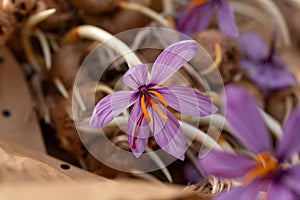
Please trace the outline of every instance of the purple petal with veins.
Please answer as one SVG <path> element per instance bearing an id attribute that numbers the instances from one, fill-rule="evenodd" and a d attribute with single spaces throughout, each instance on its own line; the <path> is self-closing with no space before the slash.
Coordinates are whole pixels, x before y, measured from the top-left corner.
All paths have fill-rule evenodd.
<path id="1" fill-rule="evenodd" d="M 178 121 L 173 115 L 172 113 L 162 106 L 160 106 L 167 116 L 168 118 L 169 119 L 165 120 L 156 112 L 151 108 L 149 110 L 151 120 L 150 124 L 149 124 L 154 136 L 155 140 L 160 147 L 166 152 L 171 155 L 181 160 L 184 160 L 184 158 L 186 147 L 184 136 L 181 128 Z"/>
<path id="2" fill-rule="evenodd" d="M 195 55 L 198 49 L 197 43 L 195 41 L 191 40 L 188 40 L 184 41 L 178 42 L 168 47 L 158 56 L 153 65 L 150 77 L 150 79 L 149 83 L 158 84 L 160 84 L 167 80 L 170 77 L 185 64 L 192 59 Z"/>
<path id="3" fill-rule="evenodd" d="M 300 108 L 297 108 L 289 117 L 287 121 L 285 122 L 284 127 L 284 132 L 281 139 L 280 139 L 278 144 L 277 145 L 277 153 L 276 151 L 277 157 L 281 160 L 287 160 L 291 158 L 294 154 L 299 153 L 300 153 L 300 140 L 296 138 L 299 138 L 300 122 Z"/>
<path id="4" fill-rule="evenodd" d="M 200 164 L 205 172 L 209 174 L 211 174 L 220 178 L 239 178 L 246 174 L 251 169 L 256 166 L 255 165 L 254 161 L 250 160 L 250 159 L 243 156 L 226 152 L 214 151 L 212 151 L 204 157 L 199 160 Z"/>
<path id="5" fill-rule="evenodd" d="M 265 125 L 264 126 L 263 120 L 257 108 L 257 106 L 253 98 L 241 88 L 234 86 L 226 86 L 226 117 L 234 130 L 234 135 L 241 140 L 246 147 L 250 150 L 255 153 L 265 152 L 271 151 L 271 141 L 270 136 Z"/>
<path id="6" fill-rule="evenodd" d="M 127 72 L 126 72 L 123 78 L 123 83 L 132 89 L 136 90 L 137 89 L 141 86 L 146 84 L 148 79 L 148 66 L 145 64 L 142 64 L 131 67 Z"/>
<path id="7" fill-rule="evenodd" d="M 223 0 L 222 2 L 221 0 L 218 6 L 218 25 L 221 31 L 226 35 L 232 37 L 238 37 L 239 35 L 238 29 L 236 25 L 234 14 L 232 9 L 228 3 L 228 2 Z"/>
<path id="8" fill-rule="evenodd" d="M 193 116 L 206 116 L 217 112 L 218 108 L 214 105 L 211 102 L 211 101 L 199 92 L 191 88 L 189 88 L 178 86 L 170 86 L 168 87 L 162 87 L 157 89 L 157 91 L 163 95 L 167 102 L 169 106 L 178 111 L 184 114 L 185 114 Z"/>
<path id="9" fill-rule="evenodd" d="M 119 91 L 111 94 L 105 97 L 98 102 L 93 111 L 92 117 L 91 118 L 90 125 L 95 128 L 103 128 L 115 118 L 123 111 L 129 107 L 134 104 L 137 98 L 137 93 L 134 91 Z"/>
<path id="10" fill-rule="evenodd" d="M 141 109 L 140 101 L 137 101 L 130 114 L 127 127 L 128 141 L 130 145 L 132 151 L 135 156 L 138 157 L 143 153 L 147 145 L 149 135 L 150 131 L 149 125 L 146 120 Z"/>

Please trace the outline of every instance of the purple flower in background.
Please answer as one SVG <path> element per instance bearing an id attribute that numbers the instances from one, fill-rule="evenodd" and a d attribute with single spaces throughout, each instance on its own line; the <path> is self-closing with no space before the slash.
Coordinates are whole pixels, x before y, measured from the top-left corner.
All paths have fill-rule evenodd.
<path id="1" fill-rule="evenodd" d="M 233 37 L 238 37 L 239 33 L 235 21 L 234 15 L 232 9 L 226 0 L 192 0 L 189 4 L 183 7 L 178 16 L 177 26 L 179 31 L 188 35 L 193 35 L 198 33 L 202 31 L 208 27 L 216 11 L 217 13 L 218 25 L 221 31 L 226 35 Z"/>
<path id="2" fill-rule="evenodd" d="M 249 76 L 266 94 L 270 91 L 287 87 L 296 82 L 296 79 L 292 73 L 286 69 L 286 67 L 278 55 L 275 51 L 275 38 L 276 40 L 275 33 L 271 42 L 271 47 L 269 51 L 266 49 L 266 45 L 264 43 L 259 37 L 254 34 L 250 33 L 244 33 L 240 38 L 240 43 L 241 49 L 244 54 L 246 59 L 241 62 L 241 67 L 247 70 Z"/>
<path id="3" fill-rule="evenodd" d="M 128 140 L 134 155 L 138 157 L 142 154 L 146 147 L 148 142 L 148 138 L 151 130 L 152 134 L 157 143 L 164 151 L 177 158 L 183 160 L 186 146 L 183 133 L 178 121 L 167 108 L 168 106 L 182 113 L 194 116 L 205 116 L 216 112 L 217 108 L 204 96 L 198 92 L 190 88 L 185 87 L 173 86 L 164 87 L 159 85 L 166 81 L 170 77 L 183 65 L 193 58 L 197 51 L 197 43 L 192 40 L 185 40 L 174 44 L 165 49 L 157 58 L 153 65 L 149 80 L 148 79 L 148 68 L 146 64 L 140 64 L 129 69 L 123 77 L 123 83 L 134 91 L 118 91 L 105 97 L 95 106 L 90 123 L 94 128 L 103 128 L 124 110 L 134 104 L 135 104 L 130 114 L 127 127 Z"/>
<path id="4" fill-rule="evenodd" d="M 253 200 L 257 199 L 258 193 L 262 191 L 266 192 L 267 199 L 286 200 L 295 200 L 300 198 L 300 163 L 292 165 L 290 162 L 292 156 L 300 152 L 300 139 L 299 135 L 300 125 L 300 108 L 293 112 L 285 123 L 283 133 L 281 137 L 278 141 L 274 150 L 272 147 L 272 142 L 269 134 L 261 116 L 252 97 L 241 89 L 229 85 L 226 89 L 227 102 L 226 100 L 227 111 L 226 116 L 233 129 L 234 135 L 243 143 L 245 147 L 251 151 L 250 155 L 242 154 L 235 154 L 227 152 L 215 151 L 210 152 L 206 157 L 199 161 L 203 167 L 204 171 L 217 177 L 226 179 L 243 178 L 243 185 L 232 189 L 231 191 L 222 194 L 216 199 L 220 200 L 245 199 Z"/>

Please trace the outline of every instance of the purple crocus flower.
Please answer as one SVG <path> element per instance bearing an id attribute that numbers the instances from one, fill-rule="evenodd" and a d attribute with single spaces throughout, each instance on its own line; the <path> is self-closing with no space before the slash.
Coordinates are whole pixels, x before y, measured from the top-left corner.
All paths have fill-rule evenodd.
<path id="1" fill-rule="evenodd" d="M 246 59 L 242 61 L 240 65 L 244 69 L 248 70 L 248 75 L 267 95 L 268 92 L 273 90 L 285 88 L 296 82 L 296 79 L 292 73 L 288 71 L 286 67 L 278 55 L 275 51 L 275 38 L 276 40 L 275 33 L 271 42 L 271 47 L 269 51 L 267 50 L 266 46 L 262 40 L 257 35 L 250 33 L 244 33 L 240 38 L 240 43 L 241 49 L 244 54 Z"/>
<path id="2" fill-rule="evenodd" d="M 177 158 L 183 160 L 186 147 L 183 133 L 178 121 L 167 108 L 168 106 L 182 113 L 194 116 L 205 116 L 216 112 L 217 108 L 204 96 L 200 93 L 190 88 L 185 87 L 173 86 L 164 87 L 159 85 L 166 81 L 170 77 L 183 65 L 193 58 L 197 51 L 197 43 L 192 40 L 185 40 L 174 44 L 165 49 L 157 58 L 153 65 L 149 80 L 148 77 L 148 68 L 146 64 L 140 64 L 129 69 L 125 74 L 122 82 L 134 91 L 118 91 L 102 99 L 96 106 L 93 112 L 90 123 L 92 127 L 99 128 L 103 128 L 125 109 L 135 104 L 131 111 L 127 127 L 128 140 L 133 153 L 137 158 L 141 155 L 147 146 L 150 130 L 157 143 L 164 151 Z"/>
<path id="3" fill-rule="evenodd" d="M 246 148 L 250 150 L 249 154 L 244 154 L 215 151 L 210 152 L 206 157 L 200 160 L 200 162 L 205 172 L 216 176 L 220 178 L 228 179 L 243 178 L 243 185 L 232 189 L 232 190 L 217 197 L 218 200 L 230 200 L 235 199 L 252 200 L 257 199 L 260 191 L 265 192 L 267 199 L 286 200 L 295 200 L 300 198 L 300 163 L 292 165 L 290 161 L 292 156 L 300 152 L 300 139 L 299 135 L 300 125 L 300 108 L 293 112 L 285 123 L 283 133 L 280 139 L 277 141 L 276 148 L 272 148 L 272 142 L 269 134 L 261 116 L 252 97 L 241 89 L 233 86 L 227 86 L 226 91 L 227 100 L 226 105 L 227 112 L 226 116 L 233 129 L 234 135 L 243 143 Z"/>
<path id="4" fill-rule="evenodd" d="M 233 37 L 238 37 L 239 33 L 238 34 L 238 29 L 235 22 L 234 14 L 232 9 L 226 0 L 192 0 L 189 4 L 183 7 L 178 16 L 177 26 L 179 31 L 188 35 L 194 35 L 202 31 L 208 27 L 213 17 L 215 12 L 217 12 L 218 24 L 221 31 L 226 35 Z"/>

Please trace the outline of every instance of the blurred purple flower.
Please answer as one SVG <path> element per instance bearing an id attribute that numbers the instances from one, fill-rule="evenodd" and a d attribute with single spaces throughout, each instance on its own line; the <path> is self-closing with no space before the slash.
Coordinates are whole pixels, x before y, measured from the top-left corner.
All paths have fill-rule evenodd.
<path id="1" fill-rule="evenodd" d="M 193 58 L 197 51 L 197 43 L 192 40 L 185 40 L 174 44 L 165 49 L 157 58 L 153 65 L 149 81 L 148 78 L 148 68 L 146 64 L 140 64 L 129 69 L 123 77 L 123 83 L 134 91 L 118 91 L 105 97 L 98 103 L 94 109 L 90 123 L 92 127 L 99 128 L 103 128 L 124 110 L 134 104 L 135 104 L 130 114 L 127 127 L 128 140 L 133 154 L 138 158 L 143 152 L 147 146 L 150 129 L 157 143 L 164 151 L 177 158 L 183 160 L 186 146 L 183 133 L 178 121 L 167 108 L 168 106 L 182 113 L 194 116 L 205 116 L 216 112 L 217 108 L 204 96 L 200 93 L 190 88 L 177 86 L 171 86 L 165 87 L 159 86 L 175 73 L 183 65 Z"/>
<path id="2" fill-rule="evenodd" d="M 226 107 L 227 111 L 226 116 L 233 129 L 234 134 L 251 152 L 249 156 L 242 154 L 235 154 L 227 152 L 213 151 L 209 153 L 206 157 L 200 160 L 201 165 L 206 173 L 214 175 L 220 178 L 231 179 L 243 177 L 243 185 L 235 188 L 227 193 L 224 193 L 216 198 L 220 200 L 245 199 L 250 200 L 257 199 L 257 196 L 260 191 L 266 191 L 267 199 L 286 200 L 295 200 L 300 198 L 300 167 L 299 163 L 293 165 L 289 162 L 292 156 L 300 152 L 300 139 L 299 135 L 300 125 L 300 108 L 296 109 L 290 116 L 284 126 L 284 130 L 283 134 L 276 144 L 276 149 L 272 149 L 272 142 L 269 134 L 261 116 L 252 97 L 241 89 L 229 85 L 226 89 L 226 97 L 227 95 Z"/>
<path id="3" fill-rule="evenodd" d="M 259 37 L 254 34 L 250 33 L 246 33 L 240 36 L 240 43 L 241 49 L 244 54 L 246 59 L 241 62 L 241 67 L 247 70 L 249 76 L 266 94 L 270 91 L 287 87 L 291 86 L 291 84 L 296 82 L 296 79 L 292 73 L 286 69 L 286 67 L 278 55 L 275 51 L 275 42 L 276 38 L 275 33 L 271 42 L 271 47 L 269 51 L 266 48 L 266 46 L 263 41 Z"/>
<path id="4" fill-rule="evenodd" d="M 234 14 L 232 9 L 226 0 L 192 0 L 187 5 L 183 7 L 179 13 L 178 17 L 177 26 L 179 31 L 188 35 L 194 35 L 202 31 L 208 27 L 216 11 L 217 13 L 218 24 L 221 31 L 226 35 L 233 37 L 238 37 L 239 33 L 238 34 L 238 29 L 235 22 Z"/>

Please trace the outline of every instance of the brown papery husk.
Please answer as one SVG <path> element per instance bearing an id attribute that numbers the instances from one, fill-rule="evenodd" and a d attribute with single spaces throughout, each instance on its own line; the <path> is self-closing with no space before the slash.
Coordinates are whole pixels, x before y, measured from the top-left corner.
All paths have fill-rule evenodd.
<path id="1" fill-rule="evenodd" d="M 241 59 L 241 54 L 237 48 L 237 45 L 235 39 L 226 36 L 219 31 L 215 29 L 208 29 L 192 37 L 207 51 L 207 52 L 212 59 L 214 60 L 216 56 L 215 53 L 215 44 L 218 43 L 220 44 L 222 53 L 222 61 L 218 69 L 222 77 L 222 80 L 218 80 L 214 75 L 215 71 L 206 77 L 209 82 L 213 84 L 220 84 L 220 81 L 226 83 L 232 82 L 233 78 L 239 71 L 239 63 Z M 201 63 L 203 58 L 199 56 L 199 57 L 194 58 L 195 62 Z M 213 63 L 209 62 L 205 67 L 210 67 L 208 66 Z M 205 56 L 207 55 L 202 55 Z"/>
<path id="2" fill-rule="evenodd" d="M 42 30 L 47 31 L 51 31 L 57 33 L 62 33 L 74 26 L 78 25 L 80 21 L 78 19 L 77 14 L 73 7 L 72 6 L 69 1 L 59 0 L 42 0 L 37 2 L 35 13 L 37 13 L 45 10 L 54 8 L 55 9 L 55 13 L 54 13 L 45 20 L 39 24 L 39 26 Z"/>
<path id="3" fill-rule="evenodd" d="M 71 3 L 78 9 L 88 14 L 97 15 L 114 11 L 117 7 L 118 1 L 120 0 L 88 0 L 84 1 L 80 0 L 71 0 Z"/>
<path id="4" fill-rule="evenodd" d="M 49 72 L 48 76 L 50 80 L 54 80 L 56 78 L 60 78 L 64 84 L 67 89 L 71 89 L 73 86 L 76 76 L 78 70 L 82 62 L 89 51 L 89 43 L 82 42 L 79 42 L 75 43 L 70 43 L 64 44 L 58 52 L 54 53 L 52 58 L 53 64 L 52 68 Z"/>
<path id="5" fill-rule="evenodd" d="M 146 26 L 151 20 L 146 16 L 135 11 L 121 9 L 119 8 L 112 12 L 102 15 L 92 15 L 84 14 L 86 13 L 81 14 L 81 18 L 83 19 L 84 23 L 93 25 L 98 26 L 106 30 L 112 34 L 116 34 L 124 31 L 136 28 L 138 28 Z M 150 4 L 149 0 L 128 0 L 131 2 L 137 3 L 146 6 L 150 6 Z"/>
<path id="6" fill-rule="evenodd" d="M 299 103 L 297 99 L 295 94 L 295 90 L 298 90 L 298 94 L 300 91 L 300 89 L 294 88 L 285 88 L 287 89 L 283 89 L 271 92 L 267 99 L 266 100 L 266 111 L 271 114 L 274 118 L 281 122 L 283 122 L 285 118 L 287 109 L 287 105 L 286 102 L 287 98 L 291 98 L 292 108 L 293 110 Z"/>
<path id="7" fill-rule="evenodd" d="M 17 20 L 16 19 L 13 11 L 14 9 L 14 8 L 13 4 L 9 4 L 4 8 L 1 3 L 0 11 L 1 9 L 0 16 L 0 45 L 4 45 L 11 37 L 16 27 Z"/>

